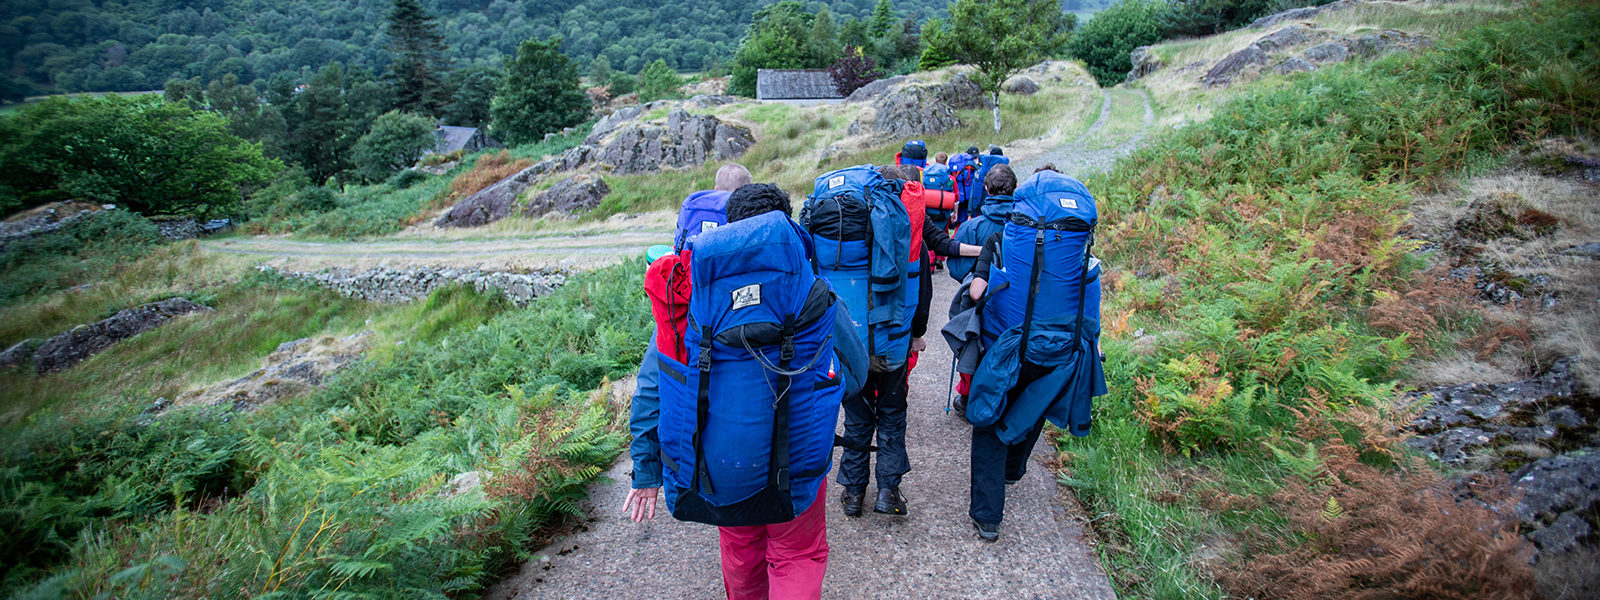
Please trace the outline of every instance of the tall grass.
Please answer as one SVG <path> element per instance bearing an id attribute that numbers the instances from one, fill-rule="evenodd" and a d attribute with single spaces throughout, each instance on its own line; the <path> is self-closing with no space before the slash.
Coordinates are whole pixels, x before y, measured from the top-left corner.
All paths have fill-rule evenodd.
<path id="1" fill-rule="evenodd" d="M 374 318 L 374 325 L 389 332 L 367 358 L 306 398 L 281 401 L 244 415 L 211 408 L 175 409 L 152 420 L 134 403 L 114 403 L 92 411 L 47 411 L 9 429 L 10 448 L 0 469 L 0 528 L 8 538 L 7 572 L 0 580 L 0 589 L 46 597 L 216 598 L 332 596 L 406 598 L 468 596 L 521 553 L 535 531 L 578 513 L 575 500 L 623 444 L 616 410 L 594 389 L 634 368 L 649 321 L 640 288 L 643 268 L 638 260 L 580 277 L 528 308 L 488 318 L 469 290 L 440 290 L 426 301 Z M 454 489 L 453 477 L 475 470 L 487 481 L 477 488 Z"/>
<path id="2" fill-rule="evenodd" d="M 1413 191 L 1434 189 L 1485 157 L 1548 134 L 1595 134 L 1600 125 L 1600 12 L 1592 3 L 1544 2 L 1516 19 L 1472 29 L 1428 52 L 1332 68 L 1241 94 L 1207 121 L 1168 136 L 1087 183 L 1101 197 L 1103 231 L 1099 251 L 1116 270 L 1108 275 L 1106 346 L 1111 393 L 1096 403 L 1096 433 L 1086 438 L 1059 439 L 1066 479 L 1096 515 L 1109 542 L 1101 548 L 1122 596 L 1157 598 L 1224 597 L 1207 573 L 1248 569 L 1252 555 L 1302 556 L 1299 568 L 1311 568 L 1338 539 L 1312 543 L 1313 532 L 1287 522 L 1281 512 L 1307 500 L 1276 495 L 1290 481 L 1304 494 L 1345 493 L 1352 469 L 1379 467 L 1394 475 L 1421 469 L 1391 432 L 1409 421 L 1406 407 L 1394 403 L 1399 365 L 1427 341 L 1390 330 L 1376 331 L 1365 322 L 1366 309 L 1382 298 L 1399 297 L 1422 262 L 1399 234 Z M 1465 569 L 1450 582 L 1457 594 L 1486 593 L 1497 584 Z M 1503 522 L 1463 509 L 1456 517 L 1494 535 L 1511 535 Z M 1393 511 L 1380 517 L 1399 530 L 1423 525 L 1416 515 Z M 1497 544 L 1466 560 L 1490 564 L 1519 546 Z M 1330 466 L 1334 457 L 1359 456 L 1367 465 Z M 1294 598 L 1305 589 L 1284 587 L 1267 595 Z"/>

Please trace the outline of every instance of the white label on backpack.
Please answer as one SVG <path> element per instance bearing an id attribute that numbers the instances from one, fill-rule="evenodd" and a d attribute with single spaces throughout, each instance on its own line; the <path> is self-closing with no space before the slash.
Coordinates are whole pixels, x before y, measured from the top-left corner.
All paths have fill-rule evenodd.
<path id="1" fill-rule="evenodd" d="M 752 284 L 737 289 L 732 292 L 732 310 L 736 310 L 751 306 L 761 304 L 761 293 L 759 284 Z"/>
<path id="2" fill-rule="evenodd" d="M 1077 209 L 1078 207 L 1075 199 L 1069 198 L 1061 198 L 1060 203 L 1063 208 L 1070 209 Z"/>
<path id="3" fill-rule="evenodd" d="M 836 176 L 828 180 L 828 186 L 830 190 L 845 184 L 846 178 L 843 176 Z"/>
<path id="4" fill-rule="evenodd" d="M 702 221 L 701 233 L 703 233 L 717 228 L 719 225 L 716 221 Z"/>

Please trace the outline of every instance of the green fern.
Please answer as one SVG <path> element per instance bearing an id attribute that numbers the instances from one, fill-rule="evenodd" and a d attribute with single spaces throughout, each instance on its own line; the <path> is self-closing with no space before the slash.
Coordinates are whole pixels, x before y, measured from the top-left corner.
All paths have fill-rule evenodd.
<path id="1" fill-rule="evenodd" d="M 1324 521 L 1333 522 L 1345 517 L 1345 511 L 1334 496 L 1329 496 L 1321 513 L 1321 517 Z"/>

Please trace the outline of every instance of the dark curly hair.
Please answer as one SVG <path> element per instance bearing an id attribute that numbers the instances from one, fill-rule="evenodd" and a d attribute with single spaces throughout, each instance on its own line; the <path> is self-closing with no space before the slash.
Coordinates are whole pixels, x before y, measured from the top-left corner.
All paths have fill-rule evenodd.
<path id="1" fill-rule="evenodd" d="M 776 185 L 772 184 L 752 183 L 743 186 L 732 192 L 726 204 L 727 221 L 731 223 L 773 211 L 781 211 L 786 215 L 791 214 L 792 208 L 789 195 Z"/>

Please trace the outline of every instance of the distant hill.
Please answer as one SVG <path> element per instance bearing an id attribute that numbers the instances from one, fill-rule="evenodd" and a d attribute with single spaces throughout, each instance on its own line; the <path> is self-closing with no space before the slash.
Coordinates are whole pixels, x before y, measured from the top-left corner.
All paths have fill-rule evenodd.
<path id="1" fill-rule="evenodd" d="M 161 89 L 166 81 L 175 77 L 211 80 L 231 73 L 247 84 L 285 71 L 298 79 L 334 60 L 380 72 L 389 62 L 383 27 L 392 3 L 387 0 L 125 0 L 11 0 L 0 4 L 0 64 L 8 67 L 0 79 L 7 100 L 35 93 Z M 497 64 L 524 39 L 562 35 L 563 49 L 583 66 L 603 52 L 614 68 L 635 73 L 659 57 L 678 70 L 700 70 L 729 60 L 754 12 L 772 0 L 703 0 L 692 2 L 642 0 L 422 0 L 423 6 L 439 20 L 449 46 L 446 56 L 459 66 L 481 63 Z M 837 19 L 866 18 L 876 0 L 833 0 L 806 3 L 809 9 L 826 4 Z M 945 14 L 942 0 L 898 0 L 894 4 L 898 16 L 924 20 Z M 1080 5 L 1103 4 L 1106 0 L 1066 0 Z"/>

